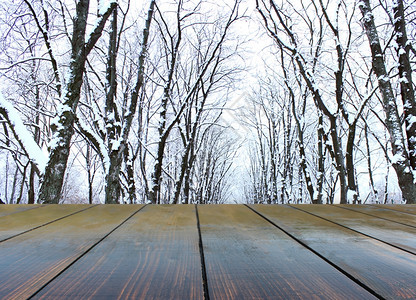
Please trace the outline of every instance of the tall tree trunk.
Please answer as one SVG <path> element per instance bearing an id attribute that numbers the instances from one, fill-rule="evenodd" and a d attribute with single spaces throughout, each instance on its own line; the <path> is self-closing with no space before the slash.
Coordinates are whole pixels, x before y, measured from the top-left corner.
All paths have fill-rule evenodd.
<path id="1" fill-rule="evenodd" d="M 59 203 L 70 150 L 70 145 L 71 139 L 74 133 L 74 125 L 76 118 L 76 112 L 79 101 L 85 68 L 85 64 L 87 56 L 94 46 L 100 37 L 107 19 L 116 5 L 114 2 L 100 19 L 86 43 L 85 35 L 87 24 L 87 20 L 89 9 L 89 0 L 80 0 L 77 4 L 72 39 L 72 48 L 70 65 L 69 70 L 69 78 L 65 92 L 61 104 L 58 109 L 58 113 L 52 129 L 53 135 L 51 142 L 49 160 L 45 170 L 40 191 L 39 200 L 44 203 Z"/>
<path id="2" fill-rule="evenodd" d="M 337 130 L 336 117 L 334 116 L 328 116 L 330 120 L 330 132 L 335 158 L 336 168 L 338 172 L 339 181 L 340 185 L 340 204 L 348 204 L 347 193 L 347 186 L 348 186 L 346 178 L 346 171 L 344 161 L 344 157 L 339 137 Z"/>
<path id="3" fill-rule="evenodd" d="M 111 29 L 109 36 L 109 42 L 106 73 L 106 85 L 105 124 L 106 122 L 107 145 L 109 153 L 109 164 L 105 180 L 105 203 L 118 203 L 121 190 L 120 178 L 119 177 L 123 158 L 122 157 L 122 152 L 119 151 L 120 145 L 117 148 L 116 144 L 121 142 L 119 140 L 121 132 L 120 124 L 121 124 L 120 116 L 117 109 L 116 99 L 117 93 L 117 79 L 116 75 L 117 61 L 117 50 L 118 34 L 117 17 L 118 19 L 117 9 L 115 9 L 112 14 Z"/>
<path id="4" fill-rule="evenodd" d="M 185 175 L 185 173 L 189 172 L 186 170 L 190 168 L 189 163 L 189 155 L 191 148 L 191 142 L 190 140 L 186 146 L 185 152 L 182 158 L 181 165 L 181 167 L 179 177 L 176 183 L 175 184 L 175 193 L 173 201 L 173 204 L 177 204 L 179 201 L 181 191 Z"/>
<path id="5" fill-rule="evenodd" d="M 171 50 L 168 74 L 165 85 L 161 102 L 160 120 L 158 129 L 159 137 L 159 141 L 158 141 L 156 162 L 151 177 L 151 188 L 149 192 L 148 199 L 149 203 L 160 204 L 160 191 L 162 180 L 162 176 L 164 153 L 166 146 L 167 140 L 175 122 L 167 126 L 167 119 L 166 121 L 169 100 L 173 83 L 173 79 L 179 53 L 179 49 L 182 39 L 182 33 L 180 11 L 180 2 L 177 13 L 177 26 L 178 30 L 175 44 L 172 38 L 171 42 L 172 48 Z"/>
<path id="6" fill-rule="evenodd" d="M 403 197 L 407 203 L 416 203 L 416 187 L 411 169 L 410 159 L 406 149 L 399 115 L 396 102 L 388 75 L 386 71 L 382 50 L 370 5 L 369 0 L 362 0 L 359 4 L 360 9 L 363 16 L 363 22 L 370 45 L 372 56 L 372 64 L 374 72 L 378 79 L 379 88 L 382 95 L 383 106 L 386 116 L 386 125 L 390 135 L 390 139 L 393 155 L 392 165 L 396 172 L 399 184 Z"/>
<path id="7" fill-rule="evenodd" d="M 156 204 L 160 204 L 160 191 L 162 179 L 163 162 L 164 154 L 167 142 L 167 137 L 169 136 L 165 133 L 166 134 L 162 134 L 158 144 L 158 150 L 157 154 L 155 167 L 151 177 L 152 183 L 152 187 L 150 191 L 149 192 L 149 197 L 148 197 L 151 203 Z"/>
<path id="8" fill-rule="evenodd" d="M 45 171 L 40 191 L 40 200 L 44 203 L 59 203 L 65 173 L 70 150 L 70 142 L 74 132 L 75 113 L 80 97 L 81 88 L 85 66 L 86 55 L 85 50 L 85 33 L 87 22 L 89 4 L 89 0 L 80 0 L 77 5 L 77 14 L 74 25 L 74 29 L 72 41 L 72 52 L 70 66 L 70 76 L 65 95 L 57 117 L 59 120 L 54 124 L 53 131 L 52 143 L 49 161 Z"/>
<path id="9" fill-rule="evenodd" d="M 346 153 L 345 157 L 346 161 L 346 169 L 348 184 L 348 193 L 353 193 L 352 198 L 352 200 L 354 204 L 358 204 L 358 194 L 356 182 L 355 177 L 355 172 L 353 154 L 354 143 L 356 128 L 356 122 L 353 123 L 348 126 L 348 132 L 346 149 Z M 348 194 L 347 197 L 349 198 Z"/>
<path id="10" fill-rule="evenodd" d="M 132 156 L 130 153 L 131 150 L 127 147 L 126 146 L 124 156 L 126 159 L 127 185 L 129 186 L 127 187 L 128 193 L 128 202 L 129 204 L 133 204 L 137 203 L 136 191 L 136 187 L 134 175 L 134 162 L 137 155 Z"/>
<path id="11" fill-rule="evenodd" d="M 91 204 L 93 203 L 93 186 L 94 176 L 92 172 L 91 171 L 92 167 L 91 162 L 91 150 L 90 145 L 87 145 L 85 158 L 86 162 L 86 166 L 88 183 L 88 203 Z"/>
<path id="12" fill-rule="evenodd" d="M 367 123 L 365 123 L 364 132 L 364 136 L 366 144 L 367 164 L 368 174 L 369 172 L 370 187 L 373 194 L 374 199 L 378 199 L 378 192 L 375 186 L 374 181 L 372 166 L 371 158 L 371 154 L 369 141 L 368 136 L 368 127 Z"/>
<path id="13" fill-rule="evenodd" d="M 412 44 L 408 43 L 405 20 L 403 0 L 395 0 L 393 5 L 394 19 L 395 20 L 394 27 L 396 37 L 397 49 L 397 53 L 399 60 L 398 68 L 399 74 L 399 78 L 405 121 L 409 160 L 413 171 L 416 171 L 416 104 L 412 78 L 412 69 L 409 57 L 409 52 Z"/>
<path id="14" fill-rule="evenodd" d="M 183 200 L 184 204 L 189 204 L 191 199 L 190 198 L 190 194 L 191 176 L 191 169 L 189 168 L 187 168 L 185 173 L 184 190 L 184 198 Z"/>
<path id="15" fill-rule="evenodd" d="M 317 160 L 318 160 L 317 188 L 316 204 L 322 204 L 323 202 L 323 194 L 322 194 L 324 179 L 324 159 L 325 161 L 324 152 L 324 147 L 323 140 L 324 136 L 323 121 L 323 117 L 321 113 L 319 113 L 318 122 L 318 128 L 317 132 L 318 136 L 318 156 Z"/>
<path id="16" fill-rule="evenodd" d="M 341 204 L 343 203 L 349 202 L 350 198 L 349 194 L 352 193 L 352 203 L 358 203 L 358 193 L 355 178 L 355 171 L 353 157 L 355 133 L 356 131 L 356 120 L 350 125 L 349 115 L 345 107 L 343 98 L 344 90 L 344 71 L 346 59 L 345 55 L 348 51 L 350 39 L 349 37 L 348 40 L 345 51 L 343 51 L 340 40 L 340 35 L 338 27 L 338 15 L 341 5 L 341 1 L 338 2 L 338 6 L 336 12 L 336 22 L 331 21 L 326 8 L 322 1 L 323 0 L 319 0 L 320 5 L 324 16 L 334 36 L 335 40 L 337 56 L 337 69 L 335 72 L 335 95 L 338 107 L 345 121 L 348 125 L 348 133 L 345 157 L 346 161 L 344 166 L 343 157 L 337 158 L 337 162 L 339 173 L 344 167 L 347 179 L 347 186 L 345 186 L 345 175 L 340 177 L 341 197 Z M 342 195 L 344 189 L 343 185 L 347 191 L 345 198 Z M 338 145 L 334 145 L 334 149 L 338 157 L 337 150 Z M 350 25 L 347 27 L 350 33 L 351 31 Z M 338 151 L 342 151 L 340 147 Z"/>
<path id="17" fill-rule="evenodd" d="M 136 113 L 139 94 L 142 88 L 144 81 L 144 76 L 145 66 L 144 68 L 151 23 L 153 16 L 155 4 L 155 0 L 152 0 L 150 4 L 147 17 L 143 31 L 143 36 L 138 65 L 138 72 L 136 84 L 131 96 L 130 105 L 124 120 L 123 127 L 117 141 L 115 135 L 113 139 L 109 139 L 110 162 L 106 182 L 106 188 L 105 203 L 118 203 L 119 201 L 121 188 L 119 175 L 120 175 L 124 152 L 126 147 L 128 147 L 127 142 L 134 117 Z M 109 65 L 115 64 L 115 61 Z M 110 76 L 116 76 L 115 75 L 108 75 Z"/>

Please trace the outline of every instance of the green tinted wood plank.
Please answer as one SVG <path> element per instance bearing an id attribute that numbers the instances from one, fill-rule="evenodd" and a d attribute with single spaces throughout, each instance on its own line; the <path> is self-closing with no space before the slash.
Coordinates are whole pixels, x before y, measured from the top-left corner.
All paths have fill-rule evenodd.
<path id="1" fill-rule="evenodd" d="M 309 212 L 326 219 L 337 223 L 370 236 L 378 239 L 406 250 L 416 255 L 416 228 L 389 221 L 376 217 L 360 213 L 354 210 L 343 209 L 337 205 L 292 205 L 295 207 L 305 211 Z M 366 211 L 369 213 L 379 209 L 377 208 L 372 208 L 374 209 Z M 392 211 L 391 213 L 395 214 L 396 212 Z M 387 217 L 389 215 L 382 214 Z M 413 217 L 411 214 L 407 216 Z"/>
<path id="2" fill-rule="evenodd" d="M 0 218 L 0 241 L 4 240 L 32 229 L 38 227 L 74 213 L 92 207 L 88 205 L 55 205 L 46 205 L 36 209 L 25 210 L 14 214 L 10 214 Z"/>
<path id="3" fill-rule="evenodd" d="M 58 274 L 127 218 L 141 207 L 124 205 L 99 205 L 24 234 L 1 243 L 0 268 L 0 299 L 24 299 L 30 296 Z"/>
<path id="4" fill-rule="evenodd" d="M 396 211 L 383 207 L 378 207 L 366 205 L 337 205 L 338 207 L 352 210 L 366 214 L 389 220 L 406 224 L 412 226 L 416 227 L 416 215 L 408 214 L 403 213 Z"/>
<path id="5" fill-rule="evenodd" d="M 336 265 L 383 297 L 389 299 L 416 299 L 416 256 L 362 235 L 309 214 L 290 207 L 283 207 L 255 205 L 253 208 L 271 220 Z"/>
<path id="6" fill-rule="evenodd" d="M 15 204 L 7 204 L 5 205 L 0 205 L 0 217 L 28 210 L 41 207 L 41 205 L 33 204 L 29 205 Z"/>
<path id="7" fill-rule="evenodd" d="M 211 299 L 373 299 L 372 295 L 320 258 L 269 223 L 245 206 L 239 205 L 198 205 L 209 293 Z"/>
<path id="8" fill-rule="evenodd" d="M 164 205 L 162 206 L 147 206 L 124 224 L 37 294 L 34 298 L 65 299 L 181 299 L 203 299 L 203 288 L 201 266 L 198 243 L 199 239 L 194 205 Z"/>
<path id="9" fill-rule="evenodd" d="M 382 208 L 394 210 L 412 214 L 416 214 L 416 204 L 408 204 L 404 205 L 400 204 L 381 204 L 377 205 L 371 205 L 373 206 L 384 207 Z"/>

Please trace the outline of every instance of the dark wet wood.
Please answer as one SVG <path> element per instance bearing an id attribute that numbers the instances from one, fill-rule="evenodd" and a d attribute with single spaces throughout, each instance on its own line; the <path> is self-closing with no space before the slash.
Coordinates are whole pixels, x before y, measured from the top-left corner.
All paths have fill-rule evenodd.
<path id="1" fill-rule="evenodd" d="M 386 210 L 385 212 L 383 208 L 371 208 L 364 211 L 369 214 L 363 214 L 355 210 L 345 209 L 338 205 L 319 205 L 315 206 L 307 205 L 295 205 L 294 207 L 311 213 L 341 225 L 378 239 L 406 250 L 416 255 L 416 228 L 379 218 L 371 215 L 380 214 L 389 219 L 395 219 L 396 214 L 402 215 L 404 214 L 393 211 Z M 403 221 L 409 220 L 413 217 L 416 221 L 416 216 L 409 215 L 405 215 Z"/>
<path id="2" fill-rule="evenodd" d="M 161 206 L 147 206 L 135 215 L 113 233 L 106 238 L 96 247 L 89 252 L 40 292 L 34 298 L 65 299 L 87 299 L 91 298 L 102 299 L 203 299 L 203 290 L 201 266 L 198 243 L 199 242 L 195 209 L 194 205 L 178 205 L 172 206 L 165 205 Z"/>
<path id="3" fill-rule="evenodd" d="M 400 205 L 396 205 L 392 204 L 388 205 L 384 205 L 380 204 L 381 205 L 373 205 L 371 206 L 383 207 L 383 208 L 392 210 L 399 211 L 416 215 L 416 204 Z"/>
<path id="4" fill-rule="evenodd" d="M 16 213 L 31 209 L 38 208 L 42 206 L 40 205 L 27 205 L 13 204 L 10 204 L 6 205 L 0 205 L 0 217 Z"/>
<path id="5" fill-rule="evenodd" d="M 250 207 L 265 216 L 266 220 L 248 207 L 241 205 L 198 205 L 209 299 L 371 299 L 377 295 L 389 299 L 416 299 L 416 254 L 416 236 L 412 206 L 345 206 L 300 205 L 295 207 L 275 205 L 254 205 Z M 0 243 L 0 299 L 25 299 L 29 297 L 51 299 L 204 299 L 204 279 L 195 206 L 191 205 L 160 206 L 126 205 L 84 205 L 10 206 L 0 206 L 0 237 L 7 238 Z"/>
<path id="6" fill-rule="evenodd" d="M 99 205 L 75 214 L 0 243 L 1 254 L 0 259 L 0 299 L 24 299 L 30 296 L 51 280 L 81 255 L 127 218 L 134 212 L 138 210 L 138 206 L 116 205 Z M 50 205 L 50 207 L 31 210 L 13 215 L 16 216 L 36 212 L 48 211 L 52 220 L 57 217 L 54 212 L 60 215 L 57 206 Z M 69 212 L 72 208 L 68 206 L 61 206 Z M 32 219 L 27 219 L 28 224 L 32 224 Z M 80 206 L 74 206 L 73 209 L 79 210 Z"/>
<path id="7" fill-rule="evenodd" d="M 256 205 L 252 207 L 266 216 L 275 223 L 346 272 L 364 284 L 383 297 L 389 299 L 416 299 L 416 256 L 352 231 L 291 207 L 277 206 L 266 206 Z"/>
<path id="8" fill-rule="evenodd" d="M 269 223 L 245 206 L 234 205 L 198 206 L 204 250 L 209 292 L 211 299 L 371 299 L 372 295 L 314 254 Z M 273 207 L 264 207 L 265 211 Z M 276 205 L 273 209 L 280 209 Z"/>
<path id="9" fill-rule="evenodd" d="M 44 206 L 34 209 L 30 209 L 32 206 L 23 205 L 23 210 L 17 213 L 16 212 L 17 207 L 15 207 L 15 213 L 13 213 L 0 217 L 0 241 L 4 240 L 21 233 L 43 225 L 72 214 L 79 211 L 92 207 L 88 205 L 52 205 Z"/>

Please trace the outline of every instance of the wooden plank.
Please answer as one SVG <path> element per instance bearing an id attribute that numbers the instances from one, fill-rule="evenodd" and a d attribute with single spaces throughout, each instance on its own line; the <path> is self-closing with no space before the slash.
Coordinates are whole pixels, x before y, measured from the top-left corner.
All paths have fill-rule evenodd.
<path id="1" fill-rule="evenodd" d="M 337 205 L 337 206 L 352 210 L 366 214 L 393 221 L 406 224 L 410 226 L 416 227 L 416 215 L 408 214 L 403 213 L 386 208 L 382 207 L 377 207 L 366 205 Z"/>
<path id="2" fill-rule="evenodd" d="M 29 297 L 68 266 L 127 218 L 141 207 L 124 205 L 99 205 L 81 212 L 26 233 L 1 243 L 0 268 L 0 299 L 23 299 Z M 52 215 L 54 210 L 48 210 Z"/>
<path id="3" fill-rule="evenodd" d="M 416 255 L 416 228 L 389 221 L 376 217 L 371 216 L 366 214 L 362 214 L 354 210 L 341 209 L 341 206 L 335 205 L 292 205 L 295 207 L 305 211 L 309 212 L 326 219 L 337 223 L 383 241 L 396 246 L 412 253 Z M 371 214 L 373 211 L 378 210 L 378 208 L 374 208 L 366 211 Z M 397 212 L 391 211 L 392 215 Z M 383 216 L 389 216 L 383 213 Z"/>
<path id="4" fill-rule="evenodd" d="M 245 206 L 239 205 L 200 205 L 198 208 L 204 252 L 209 294 L 211 299 L 373 299 L 372 295 L 320 258 L 269 223 Z"/>
<path id="5" fill-rule="evenodd" d="M 41 205 L 30 205 L 12 204 L 8 204 L 4 205 L 0 205 L 0 217 L 20 212 L 31 209 L 33 209 L 41 207 Z"/>
<path id="6" fill-rule="evenodd" d="M 406 213 L 412 214 L 416 214 L 416 204 L 405 204 L 407 205 L 399 204 L 389 204 L 385 205 L 383 204 L 380 204 L 376 205 L 371 205 L 373 206 L 382 207 L 386 209 L 389 209 Z"/>
<path id="7" fill-rule="evenodd" d="M 50 205 L 39 207 L 41 208 L 26 210 L 22 211 L 16 214 L 10 214 L 0 218 L 0 242 L 9 238 L 58 219 L 69 215 L 87 208 L 92 207 L 87 205 L 60 205 Z"/>
<path id="8" fill-rule="evenodd" d="M 203 289 L 200 254 L 198 245 L 199 239 L 194 205 L 164 205 L 162 206 L 147 206 L 124 224 L 38 293 L 34 298 L 65 299 L 88 299 L 92 298 L 101 299 L 203 299 Z"/>
<path id="9" fill-rule="evenodd" d="M 290 207 L 254 205 L 253 208 L 274 222 L 285 230 L 333 263 L 383 297 L 389 299 L 416 299 L 416 256 L 390 246 L 319 218 Z"/>

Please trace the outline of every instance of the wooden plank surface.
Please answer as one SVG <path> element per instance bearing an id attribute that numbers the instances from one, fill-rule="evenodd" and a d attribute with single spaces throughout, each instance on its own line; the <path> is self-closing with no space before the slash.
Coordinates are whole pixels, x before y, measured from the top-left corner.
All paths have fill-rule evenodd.
<path id="1" fill-rule="evenodd" d="M 372 295 L 323 260 L 289 237 L 245 206 L 237 205 L 199 205 L 198 209 L 200 221 L 210 299 L 373 299 Z M 270 209 L 279 210 L 280 206 L 264 206 L 265 212 Z M 304 215 L 286 207 L 285 211 L 290 212 L 294 215 Z"/>
<path id="2" fill-rule="evenodd" d="M 41 207 L 41 205 L 30 205 L 12 204 L 9 204 L 5 205 L 0 205 L 0 217 L 16 213 L 31 209 L 33 209 Z"/>
<path id="3" fill-rule="evenodd" d="M 365 211 L 370 214 L 363 214 L 355 210 L 343 209 L 342 206 L 335 205 L 293 205 L 295 207 L 347 227 L 380 240 L 406 250 L 416 255 L 416 228 L 393 222 L 370 215 L 371 214 L 377 215 L 377 211 L 384 210 L 383 208 L 369 207 L 369 210 Z M 382 211 L 382 215 L 391 219 L 395 219 L 396 214 L 403 215 L 402 213 L 387 210 L 386 212 Z M 416 218 L 416 216 L 409 215 L 405 215 L 404 219 Z"/>
<path id="4" fill-rule="evenodd" d="M 81 205 L 49 205 L 34 209 L 24 210 L 18 213 L 11 214 L 1 217 L 0 218 L 0 242 L 14 236 L 41 226 L 83 210 L 91 208 L 92 206 L 79 204 Z"/>
<path id="5" fill-rule="evenodd" d="M 36 295 L 34 299 L 88 299 L 92 298 L 99 299 L 203 299 L 203 287 L 200 256 L 199 251 L 199 239 L 194 205 L 164 205 L 160 206 L 147 206 L 110 235 Z"/>
<path id="6" fill-rule="evenodd" d="M 416 214 L 416 204 L 409 204 L 405 205 L 391 204 L 386 205 L 382 204 L 377 204 L 379 205 L 371 205 L 374 206 L 381 207 L 387 209 L 398 211 L 399 211 L 412 214 Z"/>
<path id="7" fill-rule="evenodd" d="M 302 205 L 297 207 L 307 212 L 287 206 L 254 205 L 250 207 L 268 219 L 263 218 L 244 205 L 199 205 L 198 210 L 205 260 L 201 259 L 195 205 L 155 206 L 113 205 L 88 206 L 84 205 L 50 205 L 43 207 L 21 205 L 0 210 L 0 236 L 15 236 L 0 243 L 0 299 L 26 299 L 35 293 L 34 298 L 53 299 L 204 299 L 204 278 L 206 278 L 210 299 L 372 299 L 375 295 L 389 299 L 416 299 L 416 256 L 374 239 L 378 238 L 412 252 L 415 248 L 416 233 L 412 223 L 415 217 L 409 211 L 394 207 L 355 206 L 348 210 L 337 206 Z M 201 266 L 203 260 L 206 273 Z M 360 231 L 368 236 L 353 231 Z"/>
<path id="8" fill-rule="evenodd" d="M 347 209 L 359 212 L 363 214 L 369 215 L 400 223 L 407 224 L 405 225 L 416 227 L 416 215 L 401 212 L 382 207 L 377 207 L 366 205 L 337 205 L 336 207 Z"/>
<path id="9" fill-rule="evenodd" d="M 99 205 L 39 228 L 0 243 L 1 250 L 0 261 L 0 299 L 24 299 L 30 296 L 72 263 L 86 251 L 141 207 L 136 206 L 120 205 Z M 58 206 L 49 206 L 44 210 L 49 212 L 50 217 L 56 218 L 59 210 Z M 39 208 L 14 215 L 16 216 L 36 212 L 40 212 L 45 208 Z M 59 206 L 69 210 L 69 206 Z M 80 208 L 74 205 L 75 210 Z M 28 223 L 33 222 L 29 218 Z"/>
<path id="10" fill-rule="evenodd" d="M 252 205 L 254 209 L 264 215 L 285 230 L 343 270 L 370 288 L 383 298 L 392 299 L 416 299 L 416 256 L 390 246 L 319 218 L 287 206 L 272 206 Z"/>

